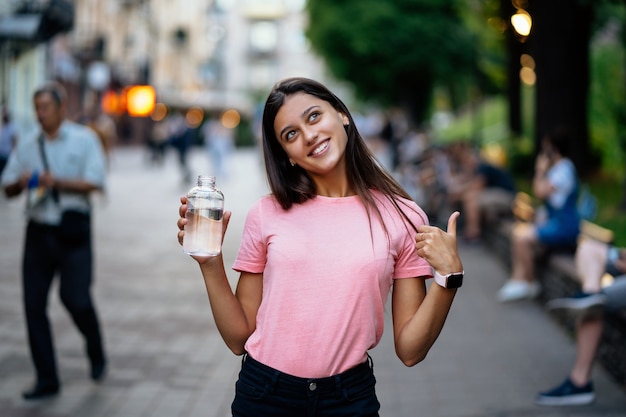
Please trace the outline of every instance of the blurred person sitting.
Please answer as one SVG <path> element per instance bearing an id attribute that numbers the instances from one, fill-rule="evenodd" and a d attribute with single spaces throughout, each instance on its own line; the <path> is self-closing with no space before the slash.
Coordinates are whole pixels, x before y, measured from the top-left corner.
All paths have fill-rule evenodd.
<path id="1" fill-rule="evenodd" d="M 463 239 L 467 242 L 474 243 L 480 241 L 482 230 L 481 222 L 486 211 L 504 207 L 506 211 L 510 211 L 511 205 L 515 198 L 516 188 L 514 180 L 511 174 L 505 170 L 482 159 L 476 150 L 467 147 L 461 150 L 459 163 L 463 166 L 462 180 L 457 182 L 454 188 L 450 190 L 449 195 L 452 200 L 459 202 L 462 206 L 462 212 L 465 218 Z"/>
<path id="2" fill-rule="evenodd" d="M 450 170 L 449 159 L 445 149 L 439 146 L 433 145 L 425 150 L 420 158 L 414 161 L 416 172 L 414 180 L 415 188 L 420 191 L 416 195 L 416 202 L 421 203 L 428 213 L 431 224 L 439 224 L 444 220 L 443 215 L 448 208 L 446 199 L 447 187 L 449 182 Z"/>
<path id="3" fill-rule="evenodd" d="M 536 404 L 551 406 L 572 405 L 584 405 L 593 402 L 595 398 L 594 388 L 591 376 L 598 348 L 602 338 L 604 324 L 603 313 L 606 309 L 626 309 L 626 250 L 594 239 L 583 239 L 578 246 L 575 257 L 577 274 L 581 284 L 581 291 L 572 298 L 553 299 L 545 305 L 550 310 L 561 309 L 568 310 L 577 314 L 576 329 L 576 358 L 567 378 L 555 388 L 538 394 L 536 398 Z M 611 285 L 602 287 L 602 282 L 607 273 L 614 278 Z"/>
<path id="4" fill-rule="evenodd" d="M 536 160 L 535 173 L 532 185 L 535 196 L 543 202 L 541 215 L 536 215 L 533 223 L 517 223 L 513 229 L 511 247 L 512 272 L 511 277 L 499 291 L 496 298 L 501 302 L 535 298 L 540 293 L 540 287 L 535 278 L 535 250 L 539 244 L 549 250 L 575 250 L 580 228 L 580 218 L 577 205 L 578 195 L 578 178 L 575 166 L 568 156 L 568 145 L 570 138 L 564 129 L 557 129 L 543 137 L 542 149 Z"/>

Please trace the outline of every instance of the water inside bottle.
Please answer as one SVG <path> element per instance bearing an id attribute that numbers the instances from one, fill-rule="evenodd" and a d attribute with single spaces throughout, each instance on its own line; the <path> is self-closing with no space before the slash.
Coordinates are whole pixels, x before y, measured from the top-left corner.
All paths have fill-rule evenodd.
<path id="1" fill-rule="evenodd" d="M 183 242 L 183 248 L 184 252 L 191 255 L 204 256 L 215 256 L 219 254 L 221 250 L 223 209 L 219 208 L 201 208 L 189 207 L 185 218 L 189 221 L 185 227 L 185 234 Z"/>

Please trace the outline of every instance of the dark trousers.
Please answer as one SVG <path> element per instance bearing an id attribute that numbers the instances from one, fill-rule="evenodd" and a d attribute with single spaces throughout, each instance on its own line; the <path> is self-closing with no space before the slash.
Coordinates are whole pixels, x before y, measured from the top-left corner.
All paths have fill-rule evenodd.
<path id="1" fill-rule="evenodd" d="M 23 261 L 23 293 L 29 343 L 37 378 L 37 383 L 41 386 L 58 386 L 59 382 L 51 329 L 47 313 L 48 296 L 54 277 L 58 272 L 60 280 L 59 292 L 61 301 L 71 316 L 74 322 L 86 341 L 87 354 L 92 364 L 104 362 L 104 355 L 101 332 L 96 313 L 90 294 L 90 288 L 92 280 L 92 249 L 90 236 L 83 244 L 69 247 L 60 241 L 58 227 L 39 224 L 31 221 L 27 228 Z"/>
<path id="2" fill-rule="evenodd" d="M 231 408 L 233 417 L 330 417 L 350 416 L 355 417 L 377 417 L 380 406 L 375 391 L 375 380 L 371 359 L 360 365 L 338 375 L 315 379 L 300 378 L 286 374 L 265 365 L 246 355 L 236 385 L 236 394 Z"/>

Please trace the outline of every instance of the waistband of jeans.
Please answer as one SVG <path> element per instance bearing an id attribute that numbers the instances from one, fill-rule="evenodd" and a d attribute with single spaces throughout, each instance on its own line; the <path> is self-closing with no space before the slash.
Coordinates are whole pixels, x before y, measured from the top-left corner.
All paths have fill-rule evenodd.
<path id="1" fill-rule="evenodd" d="M 291 375 L 280 371 L 266 365 L 256 360 L 246 353 L 243 358 L 243 364 L 263 373 L 268 377 L 275 381 L 283 387 L 298 391 L 304 390 L 322 393 L 335 391 L 349 384 L 353 381 L 358 381 L 373 374 L 373 361 L 369 355 L 366 361 L 339 374 L 327 377 L 317 378 L 304 378 Z"/>

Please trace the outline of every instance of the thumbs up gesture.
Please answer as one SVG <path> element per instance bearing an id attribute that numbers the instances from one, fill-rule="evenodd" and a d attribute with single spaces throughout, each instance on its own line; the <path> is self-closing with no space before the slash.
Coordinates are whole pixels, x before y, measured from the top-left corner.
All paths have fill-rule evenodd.
<path id="1" fill-rule="evenodd" d="M 419 226 L 415 239 L 417 252 L 419 256 L 423 258 L 440 274 L 444 275 L 463 271 L 463 265 L 458 253 L 456 233 L 457 224 L 457 220 L 460 214 L 457 210 L 448 218 L 447 231 L 444 231 L 438 227 L 425 225 Z"/>

